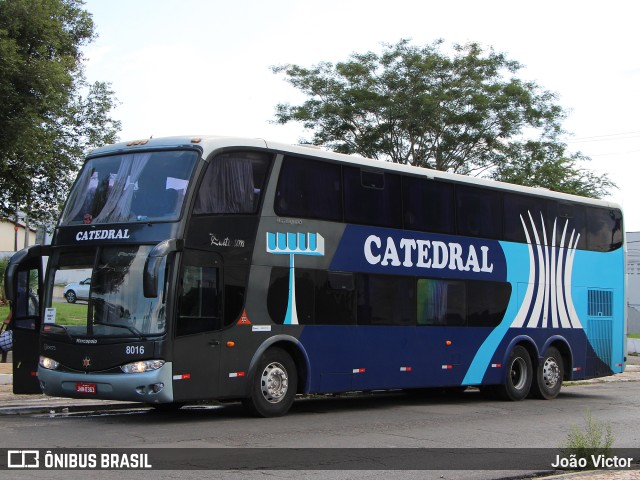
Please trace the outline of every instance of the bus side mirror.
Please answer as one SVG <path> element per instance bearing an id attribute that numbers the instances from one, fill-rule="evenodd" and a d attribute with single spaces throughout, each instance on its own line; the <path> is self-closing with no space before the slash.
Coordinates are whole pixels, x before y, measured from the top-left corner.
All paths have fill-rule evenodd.
<path id="1" fill-rule="evenodd" d="M 42 257 L 50 255 L 50 246 L 33 245 L 17 252 L 11 257 L 5 271 L 5 280 L 4 285 L 6 299 L 13 303 L 16 299 L 15 282 L 16 275 L 19 270 L 23 270 L 26 264 L 30 265 L 35 263 L 36 259 L 42 261 Z"/>
<path id="2" fill-rule="evenodd" d="M 170 239 L 161 242 L 154 247 L 149 254 L 145 263 L 143 275 L 143 293 L 145 298 L 156 298 L 158 295 L 158 277 L 159 269 L 163 259 L 170 253 L 182 250 L 182 240 Z"/>

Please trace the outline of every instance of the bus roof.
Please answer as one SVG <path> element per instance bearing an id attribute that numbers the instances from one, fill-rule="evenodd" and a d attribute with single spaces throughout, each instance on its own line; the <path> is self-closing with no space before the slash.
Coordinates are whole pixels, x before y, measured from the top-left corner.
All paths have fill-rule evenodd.
<path id="1" fill-rule="evenodd" d="M 193 136 L 161 137 L 125 142 L 109 145 L 95 149 L 89 154 L 89 158 L 104 155 L 128 152 L 138 150 L 175 148 L 186 147 L 201 149 L 204 159 L 217 150 L 237 147 L 242 148 L 265 148 L 273 151 L 325 159 L 344 163 L 402 173 L 465 184 L 473 186 L 479 186 L 507 191 L 588 204 L 612 208 L 621 208 L 618 204 L 614 202 L 552 191 L 544 188 L 524 186 L 475 177 L 371 159 L 355 155 L 347 155 L 324 150 L 312 145 L 294 145 L 268 141 L 264 139 L 222 136 Z"/>

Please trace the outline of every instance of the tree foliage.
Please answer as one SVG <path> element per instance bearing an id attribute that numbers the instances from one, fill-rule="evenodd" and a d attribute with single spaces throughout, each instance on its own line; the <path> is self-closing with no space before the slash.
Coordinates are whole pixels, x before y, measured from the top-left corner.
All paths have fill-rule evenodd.
<path id="1" fill-rule="evenodd" d="M 286 81 L 309 97 L 300 106 L 283 103 L 276 106 L 276 123 L 301 122 L 314 136 L 304 142 L 324 146 L 339 152 L 462 174 L 487 176 L 501 180 L 530 184 L 582 195 L 599 196 L 614 185 L 606 178 L 584 173 L 576 162 L 588 159 L 580 154 L 567 157 L 565 144 L 559 140 L 566 113 L 556 102 L 556 95 L 539 87 L 536 83 L 524 81 L 514 76 L 523 65 L 491 49 L 486 50 L 476 43 L 452 46 L 451 54 L 442 53 L 443 40 L 421 47 L 411 45 L 407 39 L 394 45 L 384 44 L 382 53 L 353 53 L 347 61 L 334 64 L 326 62 L 308 68 L 296 65 L 284 65 L 272 67 L 274 73 L 285 75 Z M 528 169 L 537 171 L 536 180 L 520 175 Z M 545 162 L 551 162 L 556 167 L 547 169 Z"/>
<path id="2" fill-rule="evenodd" d="M 0 175 L 0 215 L 10 217 L 18 210 L 25 211 L 31 218 L 49 219 L 55 216 L 88 149 L 115 141 L 120 124 L 108 115 L 116 101 L 108 84 L 100 82 L 89 85 L 84 77 L 82 48 L 95 38 L 94 25 L 89 13 L 85 11 L 81 0 L 0 0 L 0 99 Z"/>
<path id="3" fill-rule="evenodd" d="M 515 142 L 511 145 L 508 160 L 498 165 L 493 171 L 490 176 L 496 180 L 534 187 L 541 187 L 560 192 L 570 193 L 587 197 L 600 198 L 606 195 L 610 189 L 615 188 L 615 184 L 605 175 L 598 175 L 580 165 L 590 159 L 579 152 L 567 156 L 564 151 L 565 144 L 541 141 L 530 141 L 528 142 Z"/>

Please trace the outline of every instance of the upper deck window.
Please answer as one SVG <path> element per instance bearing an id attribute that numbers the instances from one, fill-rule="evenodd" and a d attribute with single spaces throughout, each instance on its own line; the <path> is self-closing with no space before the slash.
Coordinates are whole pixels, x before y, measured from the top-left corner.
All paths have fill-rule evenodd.
<path id="1" fill-rule="evenodd" d="M 413 230 L 419 230 L 440 233 L 451 234 L 455 232 L 454 188 L 453 184 L 429 180 L 417 177 L 406 176 L 402 180 L 403 195 L 404 221 L 405 228 Z"/>
<path id="2" fill-rule="evenodd" d="M 341 165 L 289 156 L 284 158 L 278 183 L 274 208 L 277 215 L 283 216 L 309 218 L 334 221 L 343 221 L 342 207 Z"/>
<path id="3" fill-rule="evenodd" d="M 75 183 L 61 219 L 60 225 L 117 223 L 156 220 L 176 220 L 180 215 L 184 198 L 198 155 L 195 151 L 160 151 L 132 153 L 96 158 L 88 160 Z"/>
<path id="4" fill-rule="evenodd" d="M 457 231 L 459 235 L 477 237 L 498 239 L 502 237 L 502 202 L 501 193 L 496 191 L 481 188 L 462 186 L 457 186 L 456 193 Z"/>
<path id="5" fill-rule="evenodd" d="M 208 166 L 198 192 L 194 209 L 194 214 L 251 214 L 257 212 L 269 167 L 271 155 L 257 152 L 232 152 L 218 155 L 213 158 Z"/>
<path id="6" fill-rule="evenodd" d="M 619 210 L 606 208 L 593 208 L 590 212 L 587 222 L 588 230 L 588 246 L 589 250 L 600 251 L 611 251 L 621 247 L 623 243 L 622 226 L 622 215 Z"/>
<path id="7" fill-rule="evenodd" d="M 368 171 L 355 167 L 343 166 L 345 218 L 346 222 L 393 228 L 402 228 L 401 180 L 399 175 L 386 172 L 376 172 Z"/>

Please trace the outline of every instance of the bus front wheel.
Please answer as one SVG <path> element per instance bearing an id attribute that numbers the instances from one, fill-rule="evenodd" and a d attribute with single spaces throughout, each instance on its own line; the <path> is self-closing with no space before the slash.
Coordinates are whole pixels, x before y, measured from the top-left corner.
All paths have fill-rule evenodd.
<path id="1" fill-rule="evenodd" d="M 514 347 L 510 354 L 507 364 L 507 372 L 506 383 L 497 387 L 499 396 L 507 400 L 517 401 L 526 398 L 530 391 L 533 379 L 533 369 L 531 359 L 526 349 L 519 345 Z"/>
<path id="2" fill-rule="evenodd" d="M 287 413 L 293 402 L 297 388 L 297 373 L 295 364 L 289 354 L 280 348 L 271 348 L 264 353 L 258 364 L 252 379 L 250 397 L 243 400 L 243 404 L 252 414 L 262 417 L 274 417 L 281 416 Z"/>
<path id="3" fill-rule="evenodd" d="M 561 388 L 564 375 L 564 366 L 562 358 L 558 350 L 554 347 L 549 347 L 545 352 L 541 361 L 537 368 L 536 375 L 531 388 L 531 392 L 533 397 L 541 399 L 554 399 L 559 393 Z"/>

